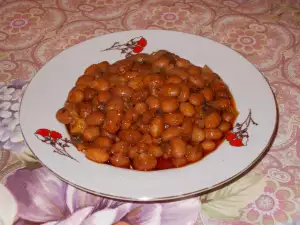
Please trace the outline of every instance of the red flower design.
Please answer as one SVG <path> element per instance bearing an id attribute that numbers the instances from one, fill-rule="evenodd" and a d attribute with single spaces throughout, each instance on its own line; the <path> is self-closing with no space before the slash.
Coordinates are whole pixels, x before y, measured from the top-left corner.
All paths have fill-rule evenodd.
<path id="1" fill-rule="evenodd" d="M 35 134 L 40 135 L 44 137 L 49 136 L 50 130 L 46 129 L 40 129 L 36 131 Z"/>
<path id="2" fill-rule="evenodd" d="M 136 37 L 126 42 L 128 43 L 120 44 L 119 42 L 115 42 L 111 47 L 104 50 L 102 51 L 116 50 L 120 50 L 121 52 L 121 54 L 125 54 L 125 57 L 131 56 L 134 53 L 138 53 L 142 52 L 144 48 L 147 44 L 147 40 L 145 38 L 141 37 Z"/>
<path id="3" fill-rule="evenodd" d="M 237 123 L 233 129 L 233 131 L 228 132 L 225 137 L 229 144 L 235 147 L 239 147 L 246 146 L 248 142 L 249 135 L 248 132 L 248 126 L 249 128 L 250 124 L 259 125 L 252 119 L 251 114 L 251 109 L 248 115 L 248 116 L 244 122 L 240 124 L 241 123 Z"/>
<path id="4" fill-rule="evenodd" d="M 53 131 L 51 131 L 49 136 L 55 140 L 58 139 L 62 138 L 62 136 L 59 132 Z"/>
<path id="5" fill-rule="evenodd" d="M 50 144 L 55 150 L 53 151 L 61 155 L 66 156 L 76 161 L 78 161 L 70 155 L 66 150 L 67 146 L 68 148 L 70 143 L 71 145 L 71 141 L 66 138 L 63 138 L 63 137 L 59 132 L 55 131 L 50 131 L 49 129 L 41 128 L 42 129 L 38 129 L 35 133 L 35 136 L 40 140 L 45 143 Z"/>

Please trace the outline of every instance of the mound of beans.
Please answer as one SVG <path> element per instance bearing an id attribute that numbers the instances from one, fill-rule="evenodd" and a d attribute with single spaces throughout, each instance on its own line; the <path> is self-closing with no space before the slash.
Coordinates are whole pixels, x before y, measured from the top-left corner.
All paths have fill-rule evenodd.
<path id="1" fill-rule="evenodd" d="M 118 167 L 144 171 L 159 170 L 180 167 L 199 161 L 206 155 L 214 151 L 223 140 L 226 133 L 231 130 L 237 113 L 233 99 L 229 89 L 219 76 L 206 66 L 202 67 L 196 66 L 187 60 L 165 50 L 160 50 L 151 54 L 137 54 L 111 64 L 105 61 L 89 66 L 76 82 L 75 86 L 69 93 L 68 98 L 63 108 L 59 109 L 56 115 L 58 121 L 66 125 L 71 137 L 72 142 L 88 159 L 98 163 L 108 164 Z"/>

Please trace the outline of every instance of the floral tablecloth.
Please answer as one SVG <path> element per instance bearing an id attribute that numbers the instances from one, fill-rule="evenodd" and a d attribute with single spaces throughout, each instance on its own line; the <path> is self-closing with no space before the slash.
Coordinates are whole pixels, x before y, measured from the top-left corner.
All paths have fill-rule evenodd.
<path id="1" fill-rule="evenodd" d="M 52 225 L 79 224 L 157 225 L 230 224 L 238 225 L 255 224 L 300 224 L 300 50 L 300 0 L 85 0 L 0 0 L 0 175 L 0 179 L 13 194 L 18 202 L 18 216 L 15 223 L 19 225 L 40 224 Z M 181 31 L 206 37 L 222 43 L 241 53 L 257 67 L 268 80 L 275 94 L 278 103 L 280 116 L 278 133 L 270 151 L 256 167 L 237 181 L 221 189 L 203 196 L 176 202 L 160 204 L 138 204 L 119 202 L 91 195 L 76 189 L 60 180 L 37 162 L 24 142 L 20 129 L 18 112 L 22 95 L 29 81 L 46 62 L 63 50 L 82 41 L 104 34 L 131 29 L 165 29 Z"/>

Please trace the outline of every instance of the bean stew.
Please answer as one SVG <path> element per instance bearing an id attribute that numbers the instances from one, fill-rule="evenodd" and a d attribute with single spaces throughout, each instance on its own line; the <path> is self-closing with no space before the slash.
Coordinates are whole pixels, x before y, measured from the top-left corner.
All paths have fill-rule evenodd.
<path id="1" fill-rule="evenodd" d="M 65 124 L 70 135 L 72 142 L 88 159 L 98 163 L 109 164 L 113 166 L 144 171 L 159 170 L 180 167 L 199 161 L 206 155 L 214 151 L 222 142 L 226 133 L 231 130 L 238 113 L 230 90 L 220 77 L 207 66 L 202 67 L 194 65 L 189 61 L 165 50 L 160 50 L 151 54 L 140 53 L 111 64 L 105 61 L 89 66 L 76 82 L 75 87 L 70 91 L 65 106 L 57 111 L 56 117 L 59 122 Z"/>

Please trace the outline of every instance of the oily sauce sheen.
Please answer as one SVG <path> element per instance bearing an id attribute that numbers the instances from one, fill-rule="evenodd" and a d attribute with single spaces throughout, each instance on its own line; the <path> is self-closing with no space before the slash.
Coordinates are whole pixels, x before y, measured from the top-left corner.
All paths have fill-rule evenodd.
<path id="1" fill-rule="evenodd" d="M 151 54 L 137 54 L 111 64 L 105 61 L 89 66 L 77 80 L 74 88 L 70 91 L 65 105 L 57 111 L 56 117 L 59 122 L 65 124 L 71 136 L 72 141 L 79 151 L 83 152 L 88 159 L 98 163 L 107 164 L 118 167 L 146 171 L 159 170 L 180 167 L 196 162 L 215 150 L 222 142 L 226 133 L 231 130 L 238 113 L 230 90 L 220 77 L 206 66 L 202 67 L 196 66 L 174 54 L 164 50 L 160 50 Z"/>

